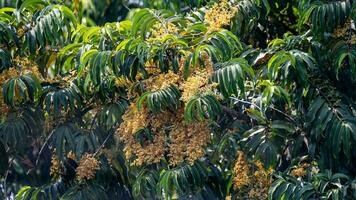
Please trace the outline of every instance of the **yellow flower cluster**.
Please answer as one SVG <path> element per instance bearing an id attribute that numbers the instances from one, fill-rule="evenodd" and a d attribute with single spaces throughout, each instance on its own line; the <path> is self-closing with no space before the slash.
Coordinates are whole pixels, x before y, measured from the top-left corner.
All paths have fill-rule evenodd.
<path id="1" fill-rule="evenodd" d="M 145 84 L 148 90 L 151 91 L 155 91 L 166 88 L 167 87 L 171 85 L 176 85 L 176 87 L 181 79 L 179 75 L 170 71 L 167 73 L 159 74 L 155 76 L 151 76 L 149 79 L 145 80 Z"/>
<path id="2" fill-rule="evenodd" d="M 151 61 L 147 61 L 145 64 L 145 68 L 148 74 L 151 75 L 157 75 L 161 73 L 161 71 L 152 60 Z"/>
<path id="3" fill-rule="evenodd" d="M 208 83 L 213 71 L 213 68 L 212 63 L 208 55 L 206 53 L 202 55 L 205 67 L 206 68 L 195 68 L 191 75 L 185 82 L 181 84 L 180 89 L 183 90 L 182 96 L 181 98 L 184 102 L 188 102 L 190 98 L 194 96 L 199 93 L 205 93 L 214 89 L 217 85 L 218 84 L 210 84 Z"/>
<path id="4" fill-rule="evenodd" d="M 356 43 L 356 34 L 353 34 L 351 37 L 350 43 L 351 45 L 355 45 Z"/>
<path id="5" fill-rule="evenodd" d="M 50 176 L 54 177 L 55 178 L 59 177 L 60 173 L 60 162 L 56 155 L 52 155 L 51 162 L 50 172 Z"/>
<path id="6" fill-rule="evenodd" d="M 75 161 L 76 160 L 76 156 L 74 152 L 72 151 L 70 151 L 69 153 L 68 151 L 67 158 Z"/>
<path id="7" fill-rule="evenodd" d="M 308 163 L 304 163 L 291 170 L 290 174 L 295 177 L 304 177 L 307 173 L 307 169 L 311 166 Z"/>
<path id="8" fill-rule="evenodd" d="M 129 107 L 127 111 L 123 116 L 123 121 L 117 131 L 117 134 L 120 140 L 124 142 L 125 146 L 124 150 L 126 159 L 136 158 L 135 159 L 132 164 L 138 166 L 145 164 L 149 164 L 156 163 L 160 161 L 164 154 L 164 133 L 161 131 L 155 132 L 153 143 L 145 142 L 145 145 L 141 145 L 135 138 L 136 132 L 146 127 L 150 124 L 152 120 L 152 116 L 150 116 L 148 112 L 144 107 L 140 112 L 137 108 L 136 103 L 132 103 Z M 160 121 L 161 124 L 165 121 Z M 159 118 L 164 120 L 166 118 Z M 156 124 L 157 128 L 160 126 Z"/>
<path id="9" fill-rule="evenodd" d="M 26 58 L 22 58 L 18 56 L 19 57 L 15 57 L 12 61 L 16 67 L 12 67 L 0 73 L 0 98 L 3 99 L 2 92 L 2 88 L 6 81 L 11 78 L 17 77 L 22 74 L 21 73 L 25 74 L 30 73 L 34 74 L 37 77 L 42 78 L 42 76 L 40 72 L 39 71 L 38 65 L 32 61 Z M 7 113 L 8 109 L 8 108 L 2 100 L 0 103 L 0 111 L 3 113 Z"/>
<path id="10" fill-rule="evenodd" d="M 250 173 L 250 166 L 243 152 L 239 151 L 238 154 L 237 160 L 234 167 L 234 180 L 233 178 L 234 187 L 235 189 L 239 189 L 250 184 L 251 182 L 249 175 Z"/>
<path id="11" fill-rule="evenodd" d="M 261 162 L 257 160 L 253 163 L 249 163 L 245 156 L 243 152 L 238 152 L 238 157 L 234 167 L 234 178 L 233 180 L 234 188 L 237 192 L 237 199 L 254 199 L 258 200 L 263 199 L 267 199 L 268 191 L 269 188 L 272 183 L 272 179 L 271 175 L 272 173 L 272 169 L 266 170 Z"/>
<path id="12" fill-rule="evenodd" d="M 332 34 L 332 36 L 338 38 L 342 38 L 346 36 L 348 36 L 348 32 L 350 31 L 351 24 L 351 20 L 350 20 L 347 22 L 342 26 L 338 26 L 334 31 Z"/>
<path id="13" fill-rule="evenodd" d="M 21 27 L 17 29 L 17 35 L 20 39 L 25 33 L 25 30 Z"/>
<path id="14" fill-rule="evenodd" d="M 30 73 L 36 76 L 36 77 L 41 79 L 42 78 L 42 74 L 39 71 L 39 66 L 34 62 L 25 57 L 20 57 L 18 56 L 14 58 L 13 61 L 17 67 L 18 68 L 20 69 L 21 73 L 25 74 Z"/>
<path id="15" fill-rule="evenodd" d="M 169 135 L 169 153 L 168 155 L 170 164 L 174 166 L 177 165 L 185 160 L 192 164 L 198 159 L 205 155 L 204 148 L 210 141 L 211 131 L 210 131 L 208 122 L 199 122 L 195 123 L 187 124 L 181 119 L 175 122 L 172 130 Z"/>
<path id="16" fill-rule="evenodd" d="M 115 85 L 118 87 L 130 88 L 132 84 L 132 83 L 127 77 L 123 76 L 120 76 L 116 78 L 115 81 Z"/>
<path id="17" fill-rule="evenodd" d="M 168 154 L 170 165 L 177 165 L 184 161 L 191 163 L 205 155 L 204 148 L 210 140 L 211 131 L 210 131 L 208 122 L 203 122 L 188 124 L 184 123 L 184 110 L 182 109 L 178 110 L 177 113 L 168 112 L 162 112 L 154 114 L 148 113 L 146 109 L 139 111 L 137 108 L 135 103 L 132 103 L 123 117 L 124 120 L 117 131 L 117 136 L 125 145 L 124 150 L 126 159 L 130 159 L 134 158 L 132 165 L 140 166 L 146 164 L 159 163 L 167 151 Z M 145 127 L 150 127 L 154 135 L 153 141 L 145 141 L 143 145 L 140 144 L 135 137 L 136 132 Z M 169 134 L 165 133 L 170 130 Z"/>
<path id="18" fill-rule="evenodd" d="M 95 174 L 98 169 L 100 169 L 100 161 L 99 161 L 91 154 L 85 154 L 81 159 L 79 162 L 79 165 L 76 170 L 76 179 L 80 181 L 83 180 L 89 180 L 95 177 Z"/>
<path id="19" fill-rule="evenodd" d="M 272 169 L 266 170 L 260 161 L 256 161 L 255 164 L 255 165 L 257 168 L 252 177 L 253 177 L 254 181 L 252 189 L 250 190 L 248 194 L 250 199 L 267 199 L 268 195 L 268 191 L 272 183 L 272 179 L 271 175 L 272 173 Z"/>
<path id="20" fill-rule="evenodd" d="M 2 90 L 3 86 L 6 82 L 7 80 L 11 78 L 16 77 L 19 75 L 18 71 L 14 68 L 10 68 L 8 69 L 3 71 L 0 75 L 0 99 L 1 97 L 0 105 L 0 112 L 3 113 L 7 113 L 9 109 L 5 103 L 3 101 L 3 94 Z"/>
<path id="21" fill-rule="evenodd" d="M 184 121 L 184 109 L 182 108 L 175 113 L 170 112 L 150 113 L 147 108 L 138 109 L 136 103 L 136 99 L 129 107 L 123 117 L 123 121 L 118 129 L 116 134 L 119 140 L 124 143 L 124 151 L 126 159 L 132 160 L 132 165 L 141 166 L 139 165 L 157 163 L 168 153 L 170 165 L 177 165 L 184 161 L 191 163 L 205 155 L 204 149 L 210 140 L 211 133 L 208 122 L 201 122 L 187 125 Z M 147 79 L 143 81 L 148 91 L 155 91 L 163 89 L 171 85 L 174 85 L 183 90 L 182 99 L 186 102 L 194 95 L 207 92 L 217 85 L 207 83 L 213 71 L 213 66 L 210 58 L 207 53 L 202 53 L 205 68 L 194 68 L 189 79 L 183 83 L 182 73 L 177 74 L 170 71 L 167 73 L 158 73 L 154 63 L 147 62 L 145 65 L 146 68 L 150 67 L 154 70 L 148 72 L 152 75 Z M 137 141 L 136 135 L 138 131 L 148 127 L 152 132 L 153 141 Z M 184 63 L 184 59 L 181 59 L 180 64 Z"/>
<path id="22" fill-rule="evenodd" d="M 237 11 L 236 7 L 230 5 L 228 1 L 226 0 L 222 0 L 218 3 L 216 3 L 210 8 L 205 12 L 205 17 L 204 21 L 209 25 L 208 30 L 208 32 L 213 32 L 218 30 L 224 26 L 228 25 L 233 17 L 234 17 Z"/>
<path id="23" fill-rule="evenodd" d="M 178 33 L 179 29 L 176 26 L 176 25 L 170 22 L 162 22 L 164 23 L 163 25 L 160 21 L 159 23 L 157 23 L 152 27 L 152 31 L 150 39 L 160 39 L 164 37 L 169 34 L 173 34 Z"/>

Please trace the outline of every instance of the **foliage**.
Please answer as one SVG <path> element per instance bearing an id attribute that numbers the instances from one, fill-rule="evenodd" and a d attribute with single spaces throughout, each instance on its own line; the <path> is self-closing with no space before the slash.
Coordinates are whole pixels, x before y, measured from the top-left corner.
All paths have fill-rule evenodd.
<path id="1" fill-rule="evenodd" d="M 0 0 L 0 83 L 1 87 L 0 146 L 0 199 L 242 199 L 355 199 L 356 117 L 355 93 L 356 61 L 356 2 L 352 0 L 304 0 L 300 1 L 242 0 L 126 1 L 66 0 Z"/>

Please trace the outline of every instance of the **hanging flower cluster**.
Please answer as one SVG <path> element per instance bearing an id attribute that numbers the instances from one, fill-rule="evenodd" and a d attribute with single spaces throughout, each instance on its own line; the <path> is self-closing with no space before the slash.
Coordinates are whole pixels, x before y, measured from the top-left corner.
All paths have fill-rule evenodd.
<path id="1" fill-rule="evenodd" d="M 308 168 L 310 167 L 310 164 L 306 163 L 304 163 L 291 170 L 290 175 L 291 175 L 295 177 L 304 177 L 307 173 Z"/>
<path id="2" fill-rule="evenodd" d="M 76 178 L 78 181 L 85 180 L 89 180 L 95 177 L 95 175 L 96 171 L 100 169 L 100 161 L 99 161 L 91 154 L 85 154 L 81 159 L 79 162 L 79 164 L 76 170 Z"/>
<path id="3" fill-rule="evenodd" d="M 191 164 L 205 155 L 204 149 L 210 141 L 211 131 L 209 127 L 209 121 L 195 122 L 190 124 L 184 121 L 184 110 L 181 106 L 176 110 L 168 110 L 157 113 L 151 113 L 144 105 L 140 111 L 137 107 L 137 99 L 132 102 L 123 116 L 123 121 L 117 130 L 117 134 L 119 141 L 124 143 L 124 151 L 126 159 L 131 160 L 132 165 L 140 166 L 144 164 L 151 164 L 160 162 L 163 159 L 168 158 L 169 163 L 173 166 L 178 165 L 184 161 Z M 180 70 L 177 74 L 171 71 L 164 73 L 158 72 L 155 63 L 146 62 L 145 68 L 154 69 L 149 71 L 150 77 L 142 81 L 147 91 L 153 92 L 162 90 L 172 85 L 176 86 L 182 93 L 181 101 L 186 104 L 194 95 L 203 94 L 211 90 L 217 85 L 208 83 L 213 71 L 213 65 L 209 55 L 206 52 L 201 55 L 204 66 L 197 67 L 190 73 L 190 77 L 186 80 L 183 79 L 182 66 L 184 62 L 184 58 L 180 58 Z"/>
<path id="4" fill-rule="evenodd" d="M 238 152 L 238 157 L 235 164 L 233 172 L 234 176 L 233 182 L 234 188 L 236 191 L 237 199 L 267 199 L 268 194 L 268 190 L 272 183 L 272 169 L 266 170 L 261 162 L 258 160 L 253 163 L 249 162 L 243 152 Z"/>
<path id="5" fill-rule="evenodd" d="M 7 113 L 9 109 L 7 105 L 4 103 L 3 99 L 3 94 L 2 90 L 3 86 L 8 79 L 14 77 L 15 77 L 19 75 L 18 71 L 14 68 L 10 68 L 8 69 L 3 71 L 0 75 L 0 98 L 2 99 L 0 103 L 0 112 L 3 113 Z"/>
<path id="6" fill-rule="evenodd" d="M 124 121 L 117 130 L 117 134 L 120 140 L 124 142 L 125 146 L 124 151 L 127 159 L 132 159 L 133 157 L 132 165 L 140 166 L 144 164 L 159 163 L 165 156 L 167 154 L 171 165 L 177 165 L 185 161 L 191 164 L 196 160 L 204 156 L 205 155 L 204 148 L 209 142 L 211 133 L 208 121 L 188 124 L 183 120 L 183 109 L 180 109 L 175 113 L 167 111 L 153 114 L 144 109 L 140 111 L 137 108 L 135 103 L 132 103 L 123 117 Z M 144 129 L 145 127 L 149 127 L 153 133 L 153 141 L 146 140 L 142 145 L 135 137 L 138 131 Z"/>
<path id="7" fill-rule="evenodd" d="M 38 78 L 42 78 L 42 76 L 40 72 L 39 73 L 39 68 L 37 64 L 27 58 L 22 58 L 18 56 L 12 60 L 12 62 L 14 67 L 5 70 L 0 73 L 0 98 L 3 99 L 3 94 L 2 90 L 3 86 L 6 82 L 8 79 L 20 76 L 22 74 L 32 74 Z M 7 113 L 9 110 L 8 106 L 2 100 L 0 103 L 0 111 L 3 113 Z"/>
<path id="8" fill-rule="evenodd" d="M 51 176 L 54 178 L 56 178 L 60 176 L 60 162 L 56 155 L 53 154 L 51 160 L 50 175 Z"/>
<path id="9" fill-rule="evenodd" d="M 34 62 L 25 57 L 18 57 L 20 56 L 13 58 L 13 62 L 15 65 L 16 69 L 18 69 L 23 74 L 28 74 L 28 73 L 32 74 L 38 78 L 42 79 L 42 75 L 39 71 L 39 66 Z"/>
<path id="10" fill-rule="evenodd" d="M 174 34 L 178 33 L 179 30 L 177 26 L 174 24 L 170 22 L 157 22 L 152 28 L 152 34 L 150 39 L 159 39 L 163 38 L 167 35 L 170 34 Z"/>
<path id="11" fill-rule="evenodd" d="M 180 76 L 170 71 L 167 73 L 165 73 L 154 76 L 152 76 L 146 80 L 145 79 L 145 84 L 148 90 L 151 91 L 156 91 L 171 86 L 169 85 L 173 85 L 177 86 L 181 80 Z"/>
<path id="12" fill-rule="evenodd" d="M 349 35 L 349 31 L 353 31 L 351 29 L 352 23 L 351 25 L 351 20 L 348 20 L 344 25 L 340 26 L 340 25 L 336 28 L 332 34 L 332 36 L 338 38 L 342 38 Z"/>
<path id="13" fill-rule="evenodd" d="M 123 121 L 117 131 L 120 141 L 124 142 L 125 146 L 124 150 L 126 159 L 130 159 L 135 158 L 132 164 L 139 166 L 145 163 L 151 164 L 160 162 L 160 161 L 164 154 L 164 133 L 161 131 L 155 132 L 154 138 L 152 142 L 146 141 L 144 145 L 141 145 L 139 141 L 135 137 L 138 131 L 143 129 L 147 127 L 151 124 L 152 118 L 148 112 L 145 108 L 139 111 L 136 105 L 136 103 L 132 103 L 129 107 L 127 111 L 123 116 Z M 156 125 L 158 129 L 159 124 L 156 124 Z"/>
<path id="14" fill-rule="evenodd" d="M 169 152 L 168 157 L 169 155 L 170 161 L 169 159 L 171 165 L 177 165 L 183 161 L 183 160 L 187 160 L 192 165 L 196 159 L 197 160 L 205 155 L 204 148 L 209 142 L 211 133 L 208 122 L 202 122 L 187 124 L 183 121 L 177 121 L 174 125 L 172 130 L 169 135 L 170 142 L 169 145 Z"/>
<path id="15" fill-rule="evenodd" d="M 250 166 L 243 152 L 239 151 L 238 153 L 238 157 L 234 167 L 234 178 L 233 180 L 235 189 L 239 189 L 243 187 L 244 186 L 248 186 L 251 182 L 249 175 L 250 171 Z"/>
<path id="16" fill-rule="evenodd" d="M 198 94 L 204 94 L 208 92 L 209 91 L 211 91 L 218 85 L 214 83 L 209 83 L 209 79 L 211 76 L 213 72 L 213 64 L 209 56 L 205 51 L 202 55 L 203 60 L 204 64 L 204 68 L 195 68 L 195 69 L 191 74 L 191 75 L 186 81 L 181 84 L 180 88 L 183 92 L 181 98 L 183 102 L 188 102 L 191 98 L 192 97 Z"/>
<path id="17" fill-rule="evenodd" d="M 218 3 L 215 3 L 212 7 L 205 12 L 205 17 L 204 21 L 209 25 L 208 30 L 208 32 L 212 32 L 218 30 L 224 26 L 229 25 L 231 20 L 235 15 L 237 11 L 236 7 L 232 6 L 227 0 L 222 0 Z"/>

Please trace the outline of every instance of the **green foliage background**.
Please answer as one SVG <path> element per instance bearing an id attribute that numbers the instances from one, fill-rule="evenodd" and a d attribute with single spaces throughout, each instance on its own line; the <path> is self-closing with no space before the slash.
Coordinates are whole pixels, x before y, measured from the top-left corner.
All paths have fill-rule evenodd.
<path id="1" fill-rule="evenodd" d="M 6 78 L 2 83 L 2 105 L 6 105 L 9 111 L 1 113 L 0 136 L 0 198 L 33 199 L 224 199 L 229 196 L 235 199 L 238 192 L 232 187 L 234 175 L 233 170 L 237 151 L 241 150 L 252 160 L 261 160 L 265 167 L 274 169 L 273 182 L 268 192 L 268 199 L 356 199 L 356 94 L 356 38 L 355 34 L 356 0 L 229 0 L 239 11 L 222 30 L 210 32 L 204 18 L 207 9 L 216 1 L 194 0 L 175 1 L 159 0 L 128 1 L 124 0 L 76 0 L 72 1 L 50 0 L 0 0 L 0 73 L 12 68 L 22 72 Z M 206 95 L 195 97 L 185 105 L 184 114 L 186 120 L 192 123 L 206 118 L 211 121 L 213 134 L 205 156 L 191 165 L 187 162 L 173 168 L 165 162 L 138 167 L 130 165 L 123 153 L 123 144 L 115 140 L 113 136 L 131 100 L 128 96 L 128 88 L 115 86 L 115 78 L 124 77 L 135 83 L 135 90 L 143 96 L 139 97 L 153 113 L 175 108 L 179 103 L 180 93 L 174 87 L 161 91 L 148 91 L 137 78 L 138 73 L 145 74 L 144 79 L 149 78 L 143 64 L 153 59 L 162 73 L 176 72 L 178 60 L 182 57 L 182 51 L 190 52 L 184 68 L 188 79 L 190 69 L 202 65 L 204 51 L 213 59 L 214 71 L 211 81 L 220 84 L 212 93 L 222 95 L 221 99 Z M 78 158 L 87 153 L 96 154 L 104 148 L 112 150 L 113 154 L 110 163 L 105 155 L 96 156 L 102 164 L 94 180 L 79 183 L 74 180 L 76 162 L 65 157 L 72 150 Z M 172 34 L 154 42 L 149 41 L 155 23 L 169 23 L 175 24 L 186 35 Z M 58 155 L 64 169 L 57 179 L 51 179 L 49 175 L 50 163 L 52 154 Z M 38 65 L 39 73 L 25 73 L 15 60 L 19 58 L 25 58 Z M 311 167 L 303 177 L 295 177 L 290 172 L 302 163 L 309 163 Z"/>

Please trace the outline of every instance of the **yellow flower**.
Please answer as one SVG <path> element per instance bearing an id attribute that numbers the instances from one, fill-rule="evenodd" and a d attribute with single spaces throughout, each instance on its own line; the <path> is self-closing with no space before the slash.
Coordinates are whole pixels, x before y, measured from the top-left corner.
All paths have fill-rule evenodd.
<path id="1" fill-rule="evenodd" d="M 198 122 L 187 124 L 184 121 L 183 116 L 180 116 L 173 125 L 172 130 L 169 134 L 169 161 L 171 165 L 175 166 L 186 160 L 188 163 L 192 164 L 199 159 L 205 155 L 204 149 L 210 141 L 211 132 L 209 127 L 209 123 L 207 121 L 203 122 Z"/>
<path id="2" fill-rule="evenodd" d="M 82 180 L 89 180 L 95 177 L 95 174 L 98 169 L 100 169 L 100 162 L 91 154 L 85 154 L 81 159 L 79 163 L 79 165 L 76 170 L 76 176 L 77 180 L 81 181 Z"/>
<path id="3" fill-rule="evenodd" d="M 170 22 L 163 22 L 163 25 L 161 22 L 157 22 L 152 28 L 151 37 L 148 39 L 159 39 L 163 38 L 167 35 L 169 34 L 173 34 L 178 33 L 179 29 L 176 26 L 176 25 Z"/>
<path id="4" fill-rule="evenodd" d="M 76 160 L 76 156 L 74 152 L 73 151 L 69 151 L 71 152 L 68 152 L 67 157 L 69 159 Z"/>
<path id="5" fill-rule="evenodd" d="M 115 85 L 118 87 L 123 87 L 127 88 L 131 87 L 132 83 L 133 84 L 128 78 L 124 76 L 119 76 L 121 77 L 117 77 L 115 80 Z"/>
<path id="6" fill-rule="evenodd" d="M 195 70 L 191 76 L 184 82 L 180 85 L 180 89 L 183 90 L 181 99 L 185 102 L 187 102 L 194 96 L 198 94 L 203 94 L 211 91 L 218 85 L 214 83 L 210 84 L 209 82 L 209 78 L 211 77 L 213 71 L 212 68 L 212 64 L 206 66 L 206 68 L 202 69 L 195 69 Z"/>
<path id="7" fill-rule="evenodd" d="M 160 75 L 151 76 L 149 79 L 145 80 L 145 84 L 148 90 L 151 91 L 155 91 L 166 88 L 167 87 L 171 85 L 176 85 L 176 87 L 181 79 L 179 75 L 169 71 L 168 73 L 158 74 Z"/>
<path id="8" fill-rule="evenodd" d="M 226 0 L 222 0 L 218 3 L 215 3 L 212 7 L 205 12 L 205 17 L 204 21 L 209 25 L 208 30 L 208 32 L 211 32 L 216 31 L 225 26 L 229 24 L 231 20 L 235 15 L 237 11 L 236 7 L 230 5 L 228 1 Z"/>
<path id="9" fill-rule="evenodd" d="M 241 187 L 249 185 L 251 182 L 249 175 L 250 171 L 250 167 L 245 156 L 243 152 L 239 151 L 238 153 L 238 157 L 233 170 L 234 174 L 234 180 L 233 178 L 234 188 L 236 189 L 240 189 Z"/>
<path id="10" fill-rule="evenodd" d="M 307 163 L 305 163 L 303 164 L 298 166 L 290 172 L 291 175 L 297 177 L 304 177 L 307 173 L 307 171 L 306 170 L 311 166 Z"/>
<path id="11" fill-rule="evenodd" d="M 272 183 L 272 179 L 271 175 L 273 171 L 272 169 L 266 170 L 261 162 L 257 160 L 253 163 L 249 163 L 244 154 L 244 153 L 239 151 L 237 160 L 235 164 L 233 172 L 234 176 L 233 182 L 236 193 L 237 199 L 254 199 L 258 200 L 263 199 L 267 199 L 268 194 L 268 190 Z"/>
<path id="12" fill-rule="evenodd" d="M 133 159 L 132 165 L 140 166 L 146 164 L 159 163 L 164 157 L 166 152 L 168 152 L 169 161 L 171 165 L 177 165 L 184 161 L 191 163 L 205 155 L 204 149 L 210 140 L 211 133 L 208 122 L 202 122 L 187 124 L 184 121 L 184 109 L 182 108 L 175 113 L 170 112 L 150 113 L 144 108 L 140 111 L 136 108 L 136 104 L 132 103 L 123 117 L 124 120 L 117 131 L 117 136 L 125 145 L 124 149 L 125 157 L 128 159 Z M 143 144 L 139 143 L 135 137 L 136 131 L 149 126 L 153 134 L 153 141 L 144 141 Z"/>
<path id="13" fill-rule="evenodd" d="M 169 114 L 161 113 L 157 115 L 150 115 L 145 107 L 140 112 L 137 108 L 136 103 L 132 103 L 123 117 L 123 121 L 117 131 L 117 135 L 121 141 L 123 141 L 125 145 L 124 152 L 127 159 L 135 158 L 132 165 L 140 166 L 144 164 L 148 164 L 157 163 L 163 158 L 165 149 L 165 138 L 162 125 L 163 126 L 167 121 L 174 118 L 174 113 L 170 118 Z M 151 124 L 152 128 L 155 132 L 154 133 L 154 138 L 152 142 L 146 142 L 143 146 L 136 140 L 135 135 L 139 130 L 149 126 Z"/>
<path id="14" fill-rule="evenodd" d="M 58 158 L 56 157 L 58 156 L 52 155 L 51 162 L 50 172 L 50 176 L 54 177 L 55 178 L 59 177 L 60 171 L 60 162 Z"/>
<path id="15" fill-rule="evenodd" d="M 348 21 L 342 26 L 339 25 L 334 31 L 332 35 L 334 37 L 339 38 L 343 37 L 348 36 L 348 32 L 349 32 L 351 28 L 350 29 L 351 25 L 351 20 Z"/>

